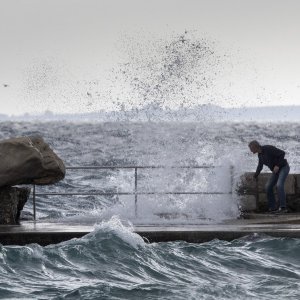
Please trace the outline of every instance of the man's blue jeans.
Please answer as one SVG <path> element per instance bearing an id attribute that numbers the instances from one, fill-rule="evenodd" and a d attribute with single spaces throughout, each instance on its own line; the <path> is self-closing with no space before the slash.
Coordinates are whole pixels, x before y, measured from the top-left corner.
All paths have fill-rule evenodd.
<path id="1" fill-rule="evenodd" d="M 277 174 L 272 173 L 272 174 L 265 186 L 268 200 L 269 209 L 273 210 L 276 209 L 276 203 L 273 189 L 276 184 L 277 191 L 280 207 L 286 208 L 286 197 L 284 188 L 284 184 L 287 177 L 289 173 L 290 169 L 289 165 L 287 163 L 287 165 L 283 167 L 279 170 Z"/>

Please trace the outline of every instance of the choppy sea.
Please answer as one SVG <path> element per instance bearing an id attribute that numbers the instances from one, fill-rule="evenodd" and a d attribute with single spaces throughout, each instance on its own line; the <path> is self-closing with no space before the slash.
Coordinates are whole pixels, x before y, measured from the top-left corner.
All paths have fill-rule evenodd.
<path id="1" fill-rule="evenodd" d="M 136 207 L 134 195 L 115 196 L 84 195 L 70 196 L 37 196 L 37 221 L 95 224 L 95 230 L 82 238 L 44 247 L 34 244 L 23 246 L 0 246 L 0 299 L 300 299 L 300 243 L 299 239 L 275 238 L 257 234 L 229 242 L 217 240 L 201 244 L 186 243 L 181 241 L 175 242 L 146 244 L 132 229 L 133 224 L 198 224 L 217 223 L 225 219 L 237 218 L 239 214 L 238 198 L 234 192 L 234 186 L 243 172 L 256 170 L 257 158 L 248 151 L 248 142 L 255 138 L 263 144 L 272 144 L 284 150 L 291 167 L 291 172 L 300 172 L 300 125 L 293 123 L 211 123 L 147 122 L 143 123 L 117 122 L 98 123 L 42 122 L 1 122 L 0 127 L 0 139 L 26 135 L 41 135 L 64 161 L 67 166 L 161 166 L 157 169 L 138 169 L 137 181 L 138 192 L 154 192 L 150 195 L 139 195 Z M 46 187 L 37 187 L 37 193 L 57 192 L 61 193 L 70 192 L 85 193 L 101 191 L 120 192 L 132 192 L 135 187 L 134 169 L 67 170 L 66 178 L 58 184 Z M 22 215 L 23 219 L 32 219 L 32 200 L 26 204 Z M 165 192 L 206 192 L 198 195 L 164 195 Z M 215 166 L 205 169 L 178 167 Z"/>

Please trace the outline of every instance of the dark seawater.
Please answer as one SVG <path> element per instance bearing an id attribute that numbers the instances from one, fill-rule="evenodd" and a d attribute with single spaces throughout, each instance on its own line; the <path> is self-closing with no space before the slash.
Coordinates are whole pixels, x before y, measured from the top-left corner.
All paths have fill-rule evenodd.
<path id="1" fill-rule="evenodd" d="M 159 299 L 299 299 L 300 260 L 299 255 L 300 241 L 296 239 L 271 238 L 267 236 L 251 236 L 230 242 L 216 240 L 202 244 L 192 244 L 180 242 L 145 244 L 140 237 L 121 225 L 117 218 L 97 226 L 94 232 L 80 239 L 76 239 L 56 245 L 42 247 L 35 244 L 22 247 L 12 246 L 1 247 L 0 278 L 1 284 L 0 295 L 1 299 Z"/>
<path id="2" fill-rule="evenodd" d="M 230 242 L 216 240 L 201 244 L 178 242 L 146 244 L 140 237 L 132 232 L 130 223 L 165 222 L 189 223 L 209 221 L 214 222 L 238 216 L 236 197 L 227 197 L 206 196 L 197 198 L 177 197 L 159 197 L 140 199 L 139 218 L 133 217 L 132 198 L 89 196 L 63 197 L 38 197 L 38 221 L 85 222 L 96 224 L 92 233 L 80 239 L 74 239 L 60 244 L 43 247 L 33 244 L 25 246 L 0 246 L 0 299 L 299 299 L 300 255 L 300 243 L 298 239 L 276 238 L 259 235 L 250 236 Z M 248 150 L 248 141 L 255 138 L 266 144 L 273 144 L 285 150 L 293 172 L 299 172 L 300 158 L 300 145 L 299 140 L 300 124 L 182 123 L 110 123 L 80 124 L 63 122 L 49 123 L 8 123 L 0 123 L 0 133 L 2 139 L 18 136 L 40 134 L 63 159 L 67 166 L 82 165 L 165 165 L 166 169 L 161 170 L 162 174 L 140 174 L 141 189 L 175 190 L 186 189 L 195 190 L 228 189 L 228 166 L 234 165 L 236 179 L 241 172 L 255 170 L 257 160 Z M 38 189 L 42 191 L 83 191 L 119 188 L 125 190 L 132 189 L 132 174 L 125 171 L 106 170 L 101 172 L 74 171 L 68 172 L 65 180 L 57 185 Z M 202 165 L 219 165 L 215 171 L 206 173 L 170 171 L 167 167 L 177 165 Z M 177 220 L 161 220 L 156 213 L 168 210 L 180 213 Z M 31 218 L 32 202 L 26 204 L 23 217 Z"/>

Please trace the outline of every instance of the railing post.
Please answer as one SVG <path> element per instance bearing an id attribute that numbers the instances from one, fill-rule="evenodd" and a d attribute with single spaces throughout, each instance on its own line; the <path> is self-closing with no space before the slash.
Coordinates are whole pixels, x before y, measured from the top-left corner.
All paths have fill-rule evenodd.
<path id="1" fill-rule="evenodd" d="M 137 219 L 137 199 L 138 201 L 137 196 L 138 198 L 137 191 L 137 167 L 135 167 L 135 185 L 134 189 L 135 197 L 135 216 Z"/>
<path id="2" fill-rule="evenodd" d="M 231 193 L 233 196 L 234 190 L 233 191 L 234 180 L 234 166 L 232 165 L 230 166 L 230 170 L 231 184 Z"/>
<path id="3" fill-rule="evenodd" d="M 35 184 L 33 184 L 33 213 L 34 221 L 36 221 L 36 203 L 35 198 L 36 200 Z"/>

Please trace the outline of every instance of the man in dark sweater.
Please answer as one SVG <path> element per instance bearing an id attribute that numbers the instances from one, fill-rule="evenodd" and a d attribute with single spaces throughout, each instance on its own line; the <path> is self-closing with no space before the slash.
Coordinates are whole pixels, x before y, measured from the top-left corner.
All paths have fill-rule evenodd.
<path id="1" fill-rule="evenodd" d="M 276 204 L 273 189 L 276 184 L 279 201 L 280 208 L 279 206 L 278 212 L 287 212 L 286 205 L 286 198 L 284 188 L 284 184 L 290 170 L 289 165 L 284 157 L 286 152 L 275 147 L 270 145 L 266 145 L 262 146 L 255 140 L 249 143 L 249 147 L 252 153 L 256 154 L 257 152 L 259 161 L 254 177 L 256 180 L 264 165 L 268 166 L 272 172 L 272 174 L 265 186 L 268 200 L 269 211 L 276 211 Z"/>

